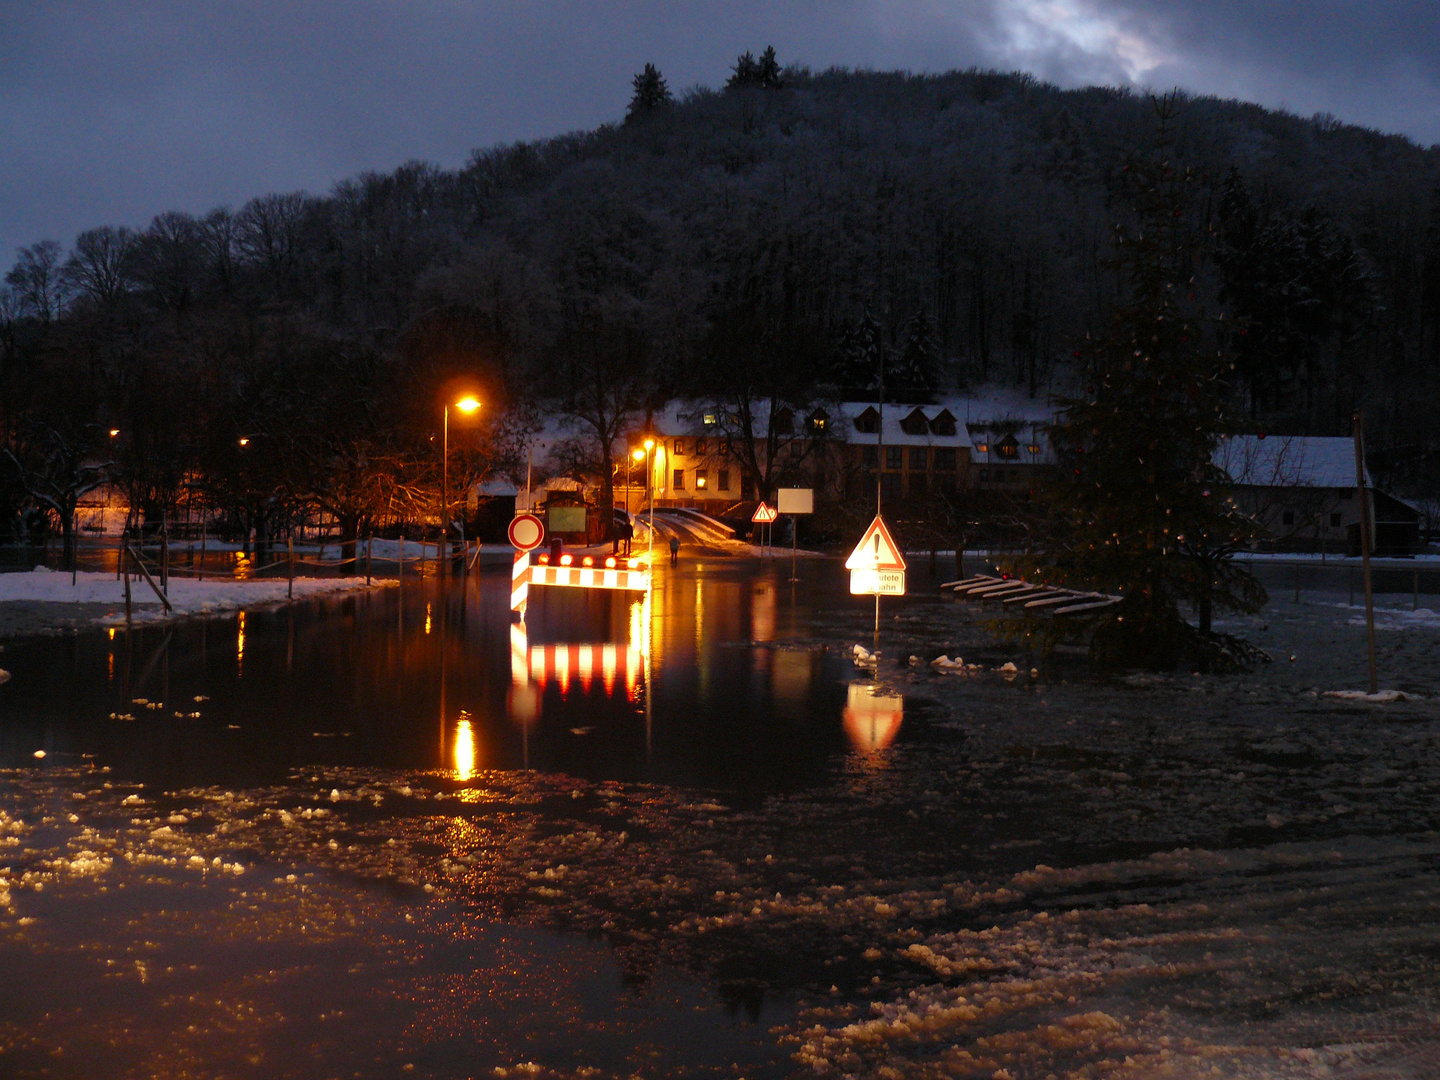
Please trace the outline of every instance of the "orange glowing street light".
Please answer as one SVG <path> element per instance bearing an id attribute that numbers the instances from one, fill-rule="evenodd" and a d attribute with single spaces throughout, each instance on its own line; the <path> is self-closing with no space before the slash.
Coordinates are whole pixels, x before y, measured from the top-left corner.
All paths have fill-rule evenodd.
<path id="1" fill-rule="evenodd" d="M 451 509 L 448 497 L 448 414 L 451 403 L 446 403 L 443 409 L 442 468 L 442 513 L 441 546 L 447 548 L 447 557 L 441 563 L 441 574 L 448 572 L 448 530 L 451 518 Z M 467 395 L 454 402 L 454 408 L 465 414 L 475 413 L 483 405 L 474 395 Z"/>
<path id="2" fill-rule="evenodd" d="M 250 441 L 248 437 L 241 437 L 238 441 L 238 445 L 242 447 L 247 446 Z"/>
<path id="3" fill-rule="evenodd" d="M 109 429 L 109 436 L 112 438 L 118 437 L 120 433 L 120 429 L 116 428 Z"/>

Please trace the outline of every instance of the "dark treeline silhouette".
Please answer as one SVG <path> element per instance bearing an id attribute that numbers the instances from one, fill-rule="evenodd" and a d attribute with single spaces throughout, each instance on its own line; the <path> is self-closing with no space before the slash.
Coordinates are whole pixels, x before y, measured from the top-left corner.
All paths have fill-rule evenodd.
<path id="1" fill-rule="evenodd" d="M 21 250 L 0 291 L 0 412 L 4 527 L 14 530 L 26 505 L 62 519 L 79 491 L 109 469 L 148 516 L 175 505 L 187 477 L 203 479 L 203 496 L 246 528 L 278 527 L 302 505 L 332 511 L 350 537 L 378 516 L 417 512 L 434 480 L 440 401 L 457 379 L 481 384 L 487 404 L 485 438 L 466 452 L 471 475 L 503 459 L 538 402 L 571 414 L 603 470 L 606 438 L 655 401 L 678 392 L 732 403 L 868 388 L 883 356 L 894 397 L 996 381 L 1044 395 L 1071 387 L 1086 336 L 1109 324 L 1120 290 L 1111 256 L 1116 219 L 1130 212 L 1115 194 L 1129 152 L 1151 140 L 1154 114 L 1145 98 L 1117 89 L 1060 90 L 1023 75 L 970 70 L 935 76 L 781 68 L 771 50 L 741 57 L 726 88 L 673 95 L 655 67 L 637 74 L 626 121 L 586 132 L 479 151 L 457 172 L 416 163 L 339 182 L 328 195 L 271 194 L 199 217 L 166 212 L 140 232 L 103 226 L 81 234 L 68 251 L 47 240 Z M 1201 305 L 1228 318 L 1236 412 L 1273 433 L 1345 434 L 1353 408 L 1366 407 L 1374 467 L 1400 491 L 1430 489 L 1440 471 L 1440 427 L 1432 420 L 1440 369 L 1440 150 L 1319 117 L 1306 119 L 1240 102 L 1180 96 L 1171 153 L 1197 180 L 1191 223 L 1209 239 L 1193 283 Z"/>

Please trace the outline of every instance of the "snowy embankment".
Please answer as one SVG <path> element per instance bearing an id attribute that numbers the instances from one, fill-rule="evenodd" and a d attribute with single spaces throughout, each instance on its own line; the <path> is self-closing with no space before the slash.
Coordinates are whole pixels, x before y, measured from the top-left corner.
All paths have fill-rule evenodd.
<path id="1" fill-rule="evenodd" d="M 116 625 L 125 623 L 125 583 L 110 573 L 80 572 L 73 583 L 70 574 L 37 568 L 29 572 L 0 574 L 0 605 L 47 605 L 47 610 L 60 616 L 54 625 L 74 625 L 75 619 L 64 617 L 63 607 L 83 605 L 84 622 L 100 625 Z M 167 592 L 172 611 L 167 613 L 155 592 L 142 577 L 131 580 L 133 621 L 152 622 L 174 617 L 210 614 L 288 602 L 290 583 L 285 580 L 255 580 L 171 578 Z M 300 578 L 293 581 L 293 598 L 297 600 L 384 586 L 386 581 L 369 586 L 363 578 Z M 33 619 L 15 629 L 25 633 L 44 630 L 48 624 L 35 625 Z"/>

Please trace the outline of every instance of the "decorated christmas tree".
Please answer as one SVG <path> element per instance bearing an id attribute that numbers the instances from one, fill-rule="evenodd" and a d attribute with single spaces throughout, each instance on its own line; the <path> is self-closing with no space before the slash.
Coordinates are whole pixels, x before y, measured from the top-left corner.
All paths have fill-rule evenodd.
<path id="1" fill-rule="evenodd" d="M 1093 656 L 1103 663 L 1165 667 L 1194 662 L 1203 670 L 1249 661 L 1263 654 L 1211 629 L 1214 611 L 1255 612 L 1267 601 L 1263 586 L 1232 557 L 1254 533 L 1254 525 L 1227 497 L 1225 473 L 1212 460 L 1219 440 L 1231 430 L 1232 366 L 1218 322 L 1205 313 L 1199 285 L 1208 244 L 1191 208 L 1196 178 L 1173 159 L 1173 100 L 1157 100 L 1158 128 L 1154 148 L 1126 163 L 1119 178 L 1120 200 L 1131 210 L 1114 229 L 1120 297 L 1108 326 L 1082 343 L 1084 394 L 1063 401 L 1051 437 L 1062 468 L 1050 495 L 1055 527 L 1043 574 L 1052 583 L 1099 590 L 1124 596 L 1090 625 Z"/>

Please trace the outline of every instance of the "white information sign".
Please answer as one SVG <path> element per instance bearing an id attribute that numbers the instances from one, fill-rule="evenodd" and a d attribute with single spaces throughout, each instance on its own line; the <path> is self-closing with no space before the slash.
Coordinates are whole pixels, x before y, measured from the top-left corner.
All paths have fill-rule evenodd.
<path id="1" fill-rule="evenodd" d="M 850 570 L 850 593 L 854 595 L 905 595 L 906 587 L 906 574 L 904 570 L 886 570 L 864 567 Z"/>
<path id="2" fill-rule="evenodd" d="M 777 490 L 777 509 L 780 514 L 813 514 L 813 488 L 782 488 Z"/>

